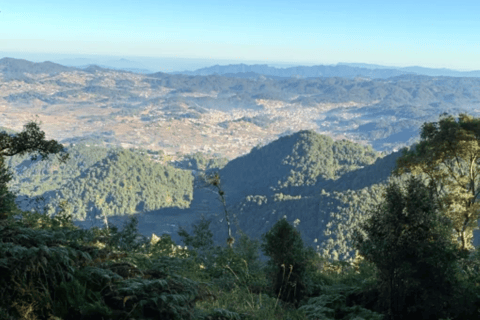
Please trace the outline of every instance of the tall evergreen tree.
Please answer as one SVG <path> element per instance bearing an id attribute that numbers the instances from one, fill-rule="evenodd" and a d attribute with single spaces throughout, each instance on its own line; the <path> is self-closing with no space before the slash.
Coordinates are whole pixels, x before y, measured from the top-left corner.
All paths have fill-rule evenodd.
<path id="1" fill-rule="evenodd" d="M 455 265 L 458 258 L 458 248 L 451 239 L 451 222 L 439 211 L 434 190 L 425 186 L 419 178 L 412 177 L 407 181 L 406 191 L 399 185 L 392 182 L 387 188 L 384 201 L 366 222 L 361 225 L 354 238 L 356 248 L 363 257 L 376 265 L 378 272 L 378 282 L 381 295 L 380 303 L 389 319 L 406 319 L 410 317 L 420 319 L 438 319 L 448 316 L 448 303 L 456 283 L 455 272 Z"/>

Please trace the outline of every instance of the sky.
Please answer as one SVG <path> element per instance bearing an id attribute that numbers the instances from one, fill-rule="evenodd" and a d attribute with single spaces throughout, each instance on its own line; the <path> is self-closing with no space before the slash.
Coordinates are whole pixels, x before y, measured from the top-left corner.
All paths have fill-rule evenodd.
<path id="1" fill-rule="evenodd" d="M 419 66 L 465 70 L 480 70 L 480 1 L 425 1 L 317 0 L 313 1 L 255 0 L 234 1 L 190 0 L 138 0 L 134 1 L 86 0 L 79 1 L 51 0 L 26 0 L 0 1 L 0 52 L 84 55 L 104 55 L 122 57 L 158 57 L 239 61 L 252 61 L 269 63 L 278 62 L 301 65 L 334 64 L 341 62 L 371 63 L 392 66 Z"/>

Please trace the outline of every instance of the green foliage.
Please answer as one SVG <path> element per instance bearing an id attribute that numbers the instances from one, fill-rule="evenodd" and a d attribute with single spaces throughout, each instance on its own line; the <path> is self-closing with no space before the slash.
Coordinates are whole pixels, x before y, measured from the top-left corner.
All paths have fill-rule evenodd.
<path id="1" fill-rule="evenodd" d="M 114 192 L 120 174 L 124 174 L 138 197 L 146 208 L 154 201 L 160 201 L 165 193 L 177 194 L 187 203 L 191 174 L 168 167 L 155 167 L 137 152 L 78 146 L 68 150 L 75 156 L 62 163 L 55 159 L 39 162 L 16 156 L 7 161 L 17 176 L 11 185 L 25 194 L 42 195 L 59 188 L 68 193 L 80 192 L 82 200 L 72 197 L 67 201 L 50 202 L 55 215 L 9 210 L 10 218 L 0 222 L 0 319 L 119 319 L 382 319 L 381 311 L 391 318 L 394 313 L 389 310 L 391 296 L 403 315 L 421 318 L 449 316 L 459 319 L 477 319 L 480 305 L 479 277 L 480 259 L 478 253 L 457 252 L 449 240 L 450 224 L 441 215 L 431 191 L 418 181 L 407 186 L 406 193 L 398 186 L 369 185 L 371 181 L 382 182 L 388 179 L 378 168 L 393 159 L 385 159 L 356 173 L 352 170 L 374 161 L 376 154 L 363 147 L 355 147 L 345 141 L 335 143 L 303 131 L 303 137 L 314 145 L 312 150 L 305 141 L 290 141 L 294 147 L 284 165 L 290 169 L 276 185 L 279 189 L 244 197 L 245 201 L 232 208 L 233 223 L 236 215 L 250 234 L 260 234 L 267 228 L 262 244 L 242 233 L 236 224 L 237 240 L 228 247 L 215 245 L 214 238 L 219 236 L 224 241 L 225 220 L 217 224 L 215 216 L 203 219 L 193 226 L 191 234 L 181 228 L 179 233 L 187 248 L 177 246 L 167 234 L 149 239 L 139 234 L 137 220 L 133 217 L 122 227 L 78 229 L 71 222 L 83 199 L 90 199 L 96 215 L 117 215 L 115 199 L 123 199 Z M 304 246 L 299 230 L 303 226 L 310 231 L 309 241 L 325 227 L 333 240 L 322 245 L 320 235 L 318 245 L 324 250 L 322 257 Z M 283 219 L 272 225 L 282 212 L 288 214 L 295 227 Z M 265 266 L 259 259 L 259 247 L 271 260 Z M 365 259 L 352 260 L 356 248 Z M 354 182 L 355 190 L 346 190 L 350 178 Z M 160 186 L 152 191 L 146 189 L 160 181 Z M 353 232 L 359 225 L 364 228 L 355 237 Z M 291 178 L 291 183 L 283 190 L 281 184 Z M 385 189 L 388 196 L 379 206 Z M 78 189 L 69 189 L 81 180 Z M 263 155 L 263 147 L 254 151 Z M 5 169 L 4 182 L 9 179 Z M 359 246 L 351 247 L 354 239 Z M 150 177 L 157 175 L 158 181 Z"/>
<path id="2" fill-rule="evenodd" d="M 191 236 L 186 231 L 182 232 L 184 239 L 198 240 L 184 243 L 198 243 L 196 250 L 192 245 L 188 255 L 196 260 L 197 272 L 201 272 L 203 281 L 210 281 L 212 285 L 210 290 L 212 299 L 203 300 L 198 307 L 205 311 L 198 316 L 202 319 L 230 319 L 228 317 L 246 319 L 275 319 L 279 318 L 304 319 L 303 313 L 283 306 L 276 296 L 272 297 L 261 292 L 271 291 L 268 285 L 263 263 L 259 259 L 259 241 L 250 239 L 243 232 L 232 248 L 211 245 L 211 234 L 208 228 L 209 223 L 204 220 L 197 223 Z"/>
<path id="3" fill-rule="evenodd" d="M 215 257 L 215 253 L 219 248 L 214 246 L 213 238 L 213 234 L 210 229 L 210 221 L 203 218 L 195 224 L 193 224 L 193 231 L 192 235 L 187 232 L 184 228 L 180 227 L 178 233 L 182 240 L 185 246 L 190 249 L 189 252 L 193 257 L 196 263 L 204 269 L 211 270 L 214 264 Z"/>
<path id="4" fill-rule="evenodd" d="M 183 241 L 186 246 L 191 247 L 197 250 L 205 248 L 211 248 L 213 245 L 213 239 L 212 241 L 213 234 L 210 229 L 210 221 L 205 219 L 203 216 L 200 221 L 192 226 L 193 228 L 193 235 L 191 235 L 182 227 L 179 228 L 178 234 L 182 237 Z"/>
<path id="5" fill-rule="evenodd" d="M 207 270 L 209 275 L 212 279 L 212 283 L 222 289 L 228 291 L 237 288 L 242 288 L 250 292 L 260 292 L 266 289 L 267 284 L 263 270 L 263 266 L 259 260 L 259 242 L 248 238 L 244 233 L 232 248 L 228 247 L 216 247 L 215 254 L 214 264 Z"/>
<path id="6" fill-rule="evenodd" d="M 255 148 L 247 155 L 232 160 L 220 171 L 225 191 L 231 201 L 236 201 L 248 194 L 264 195 L 268 196 L 273 195 L 272 189 L 277 192 L 287 188 L 312 186 L 325 180 L 338 178 L 339 175 L 373 163 L 378 156 L 372 149 L 349 142 L 341 141 L 334 141 L 330 137 L 319 134 L 313 131 L 302 131 L 286 136 L 260 148 Z"/>
<path id="7" fill-rule="evenodd" d="M 9 166 L 14 174 L 11 189 L 18 194 L 17 201 L 23 210 L 37 210 L 41 211 L 46 207 L 49 214 L 58 213 L 58 208 L 60 201 L 67 201 L 74 219 L 78 220 L 117 215 L 124 215 L 176 206 L 184 208 L 189 206 L 193 196 L 193 177 L 190 172 L 153 162 L 142 152 L 91 146 L 80 144 L 69 148 L 70 157 L 64 164 L 56 159 L 51 159 L 41 162 L 33 162 L 24 157 L 17 156 L 9 160 Z"/>
<path id="8" fill-rule="evenodd" d="M 374 311 L 376 303 L 378 299 L 378 294 L 374 287 L 376 283 L 376 273 L 374 265 L 365 260 L 357 259 L 353 262 L 341 261 L 332 261 L 317 255 L 311 260 L 315 267 L 315 271 L 311 276 L 311 292 L 308 300 L 298 309 L 305 313 L 307 318 L 312 319 L 353 319 L 357 317 L 367 319 L 380 319 L 383 317 Z"/>
<path id="9" fill-rule="evenodd" d="M 247 235 L 242 233 L 239 240 L 231 247 L 213 246 L 213 234 L 209 227 L 210 221 L 202 219 L 193 225 L 193 231 L 191 236 L 184 228 L 180 229 L 179 234 L 183 239 L 184 244 L 190 248 L 189 255 L 193 257 L 196 263 L 202 271 L 204 277 L 211 280 L 216 285 L 225 290 L 230 290 L 235 287 L 241 286 L 254 291 L 258 291 L 265 286 L 262 265 L 259 260 L 259 242 L 256 240 L 251 240 Z"/>
<path id="10" fill-rule="evenodd" d="M 129 250 L 135 252 L 142 248 L 142 246 L 145 246 L 148 240 L 144 237 L 138 234 L 137 228 L 138 226 L 138 221 L 136 217 L 131 217 L 124 225 L 120 233 L 116 227 L 111 227 L 110 234 L 110 239 L 108 244 L 113 248 L 123 251 Z"/>
<path id="11" fill-rule="evenodd" d="M 106 157 L 109 149 L 102 147 L 85 144 L 76 144 L 67 148 L 69 155 L 68 159 L 63 162 L 56 158 L 45 159 L 42 161 L 31 161 L 29 157 L 17 155 L 9 158 L 7 163 L 13 173 L 13 179 L 10 185 L 12 189 L 19 193 L 19 196 L 26 195 L 30 197 L 43 195 L 49 191 L 53 191 L 59 189 L 69 181 L 74 179 L 81 175 L 84 171 Z M 22 203 L 22 209 L 30 208 L 26 203 Z"/>
<path id="12" fill-rule="evenodd" d="M 30 122 L 26 124 L 21 132 L 13 134 L 4 131 L 0 132 L 0 157 L 19 155 L 23 155 L 28 153 L 33 154 L 31 159 L 35 160 L 39 156 L 46 159 L 51 154 L 56 154 L 63 153 L 62 157 L 64 160 L 68 157 L 64 152 L 64 148 L 61 144 L 54 140 L 45 140 L 45 133 L 41 131 L 39 125 L 35 122 Z"/>
<path id="13" fill-rule="evenodd" d="M 310 298 L 307 303 L 298 309 L 305 312 L 307 319 L 319 319 L 332 320 L 334 319 L 379 320 L 383 319 L 383 315 L 374 311 L 365 308 L 358 305 L 351 306 L 347 306 L 347 297 L 358 292 L 358 287 L 353 287 L 342 285 L 335 285 L 331 286 L 325 286 L 323 294 L 317 297 Z"/>
<path id="14" fill-rule="evenodd" d="M 304 319 L 295 311 L 283 310 L 276 297 L 271 297 L 261 293 L 268 290 L 263 265 L 259 259 L 259 241 L 250 239 L 243 233 L 232 247 L 226 247 L 214 246 L 208 220 L 203 219 L 193 225 L 193 231 L 191 235 L 184 229 L 179 232 L 185 243 L 189 245 L 188 256 L 194 258 L 196 269 L 191 271 L 196 273 L 196 277 L 210 282 L 211 286 L 208 290 L 210 298 L 200 302 L 199 307 L 201 311 L 198 315 L 198 319 L 276 319 L 283 315 L 293 319 Z"/>
<path id="15" fill-rule="evenodd" d="M 3 157 L 0 157 L 0 217 L 6 217 L 8 213 L 12 213 L 16 208 L 15 201 L 15 197 L 13 193 L 9 189 L 7 184 L 9 183 L 12 178 L 12 174 L 5 165 Z"/>
<path id="16" fill-rule="evenodd" d="M 83 220 L 87 215 L 100 216 L 122 215 L 158 209 L 164 207 L 177 206 L 184 207 L 188 206 L 192 198 L 193 177 L 189 172 L 151 162 L 146 155 L 139 155 L 125 150 L 112 152 L 104 160 L 89 168 L 78 178 L 63 187 L 60 192 L 63 197 L 73 204 L 76 212 Z"/>
<path id="17" fill-rule="evenodd" d="M 291 154 L 285 157 L 282 164 L 293 166 L 291 173 L 283 184 L 283 187 L 290 186 L 313 185 L 319 178 L 328 179 L 335 179 L 344 174 L 364 165 L 372 164 L 378 156 L 376 152 L 370 147 L 364 147 L 346 140 L 338 141 L 334 141 L 329 137 L 317 134 L 311 131 L 299 132 L 299 138 L 294 145 Z"/>
<path id="18" fill-rule="evenodd" d="M 8 214 L 12 214 L 16 207 L 14 203 L 14 197 L 12 193 L 8 188 L 8 184 L 12 178 L 11 173 L 6 166 L 5 157 L 11 157 L 17 155 L 31 154 L 31 159 L 34 160 L 40 155 L 42 159 L 46 159 L 51 154 L 62 154 L 61 161 L 65 161 L 68 157 L 63 146 L 54 140 L 45 140 L 45 133 L 41 131 L 38 124 L 34 122 L 29 122 L 24 127 L 23 131 L 16 133 L 11 133 L 4 131 L 0 131 L 0 219 L 5 218 Z"/>
<path id="19" fill-rule="evenodd" d="M 152 255 L 157 256 L 166 256 L 170 257 L 174 256 L 179 257 L 184 257 L 188 256 L 187 249 L 177 245 L 171 238 L 171 236 L 167 234 L 163 234 L 156 242 L 150 241 L 150 245 L 149 250 Z"/>
<path id="20" fill-rule="evenodd" d="M 271 257 L 268 263 L 270 270 L 270 277 L 274 293 L 283 301 L 298 305 L 307 293 L 307 269 L 309 261 L 314 253 L 313 248 L 306 249 L 298 231 L 284 219 L 280 219 L 272 228 L 269 232 L 262 236 L 263 242 L 261 246 L 262 250 L 266 256 Z"/>
<path id="21" fill-rule="evenodd" d="M 263 269 L 263 265 L 260 261 L 259 254 L 260 249 L 260 245 L 259 241 L 249 238 L 245 233 L 241 233 L 241 235 L 234 248 L 234 251 L 238 256 L 240 260 L 240 264 L 244 262 L 245 268 L 239 269 L 237 272 L 243 280 L 246 286 L 250 287 L 253 290 L 257 290 L 264 285 Z"/>
<path id="22" fill-rule="evenodd" d="M 355 236 L 355 246 L 361 256 L 375 264 L 379 272 L 378 277 L 382 306 L 390 319 L 403 319 L 407 317 L 417 317 L 425 319 L 442 317 L 448 314 L 447 301 L 451 299 L 453 287 L 456 283 L 455 274 L 455 267 L 458 257 L 456 247 L 451 241 L 451 223 L 448 219 L 441 215 L 438 209 L 434 191 L 426 187 L 420 179 L 412 177 L 408 181 L 405 192 L 397 183 L 391 183 L 386 190 L 385 200 L 362 226 Z"/>
<path id="23" fill-rule="evenodd" d="M 184 167 L 189 169 L 196 170 L 204 171 L 216 169 L 221 169 L 228 163 L 228 159 L 224 158 L 207 156 L 206 154 L 199 152 L 189 155 L 185 156 L 185 158 L 178 164 L 180 167 Z"/>
<path id="24" fill-rule="evenodd" d="M 392 154 L 382 158 L 368 148 L 346 141 L 330 141 L 313 132 L 302 131 L 290 136 L 283 137 L 277 141 L 255 150 L 245 156 L 233 160 L 220 172 L 229 206 L 228 210 L 232 217 L 233 231 L 236 227 L 245 231 L 251 237 L 258 238 L 269 230 L 277 220 L 287 214 L 290 222 L 299 219 L 301 223 L 297 226 L 306 245 L 315 247 L 320 251 L 328 250 L 328 255 L 337 259 L 351 259 L 355 253 L 351 245 L 351 235 L 356 224 L 368 216 L 368 208 L 378 202 L 381 197 L 381 191 L 395 165 L 395 160 L 400 154 Z M 222 243 L 227 236 L 224 231 L 225 220 L 221 220 L 220 210 L 216 209 L 217 219 L 213 218 L 211 225 L 216 230 L 214 240 Z M 293 176 L 299 177 L 298 184 L 284 187 L 284 182 Z M 331 170 L 336 172 L 335 180 L 329 180 L 322 173 Z M 322 164 L 321 160 L 333 156 L 333 160 Z M 307 179 L 306 172 L 312 172 L 312 176 Z M 322 158 L 316 156 L 325 150 Z M 335 168 L 328 164 L 338 162 Z M 278 159 L 288 159 L 288 164 Z M 330 145 L 332 152 L 327 151 Z M 320 173 L 316 177 L 313 172 Z"/>
<path id="25" fill-rule="evenodd" d="M 127 279 L 110 288 L 105 295 L 106 304 L 117 309 L 123 310 L 125 316 L 129 314 L 135 317 L 169 319 L 193 319 L 193 302 L 197 293 L 196 283 L 192 281 L 176 275 L 171 275 L 165 278 L 161 276 L 151 279 L 133 278 Z"/>
<path id="26" fill-rule="evenodd" d="M 46 223 L 47 216 L 33 228 L 25 224 L 33 220 L 28 217 L 23 220 L 5 220 L 0 226 L 1 239 L 0 246 L 0 306 L 5 313 L 16 317 L 47 318 L 52 315 L 64 319 L 95 318 L 112 319 L 125 319 L 128 315 L 144 319 L 158 318 L 167 319 L 193 319 L 194 305 L 199 293 L 197 283 L 176 274 L 183 268 L 173 260 L 166 259 L 155 250 L 154 246 L 147 246 L 145 241 L 138 241 L 139 236 L 136 227 L 136 222 L 133 218 L 121 231 L 103 229 L 84 230 L 71 227 L 61 227 L 54 222 Z M 144 261 L 146 255 L 149 263 L 142 263 L 149 268 L 140 269 L 137 265 Z M 102 246 L 96 246 L 100 241 L 107 244 Z"/>
<path id="27" fill-rule="evenodd" d="M 197 319 L 202 320 L 238 320 L 242 319 L 241 315 L 236 312 L 221 308 L 216 308 L 208 312 L 202 312 L 202 313 L 198 315 Z"/>
<path id="28" fill-rule="evenodd" d="M 92 255 L 95 255 L 95 250 L 89 253 L 78 250 L 78 242 L 69 240 L 84 236 L 81 230 L 73 230 L 68 229 L 56 230 L 33 229 L 26 227 L 21 221 L 6 221 L 0 228 L 2 236 L 2 242 L 0 242 L 0 256 L 2 257 L 0 265 L 0 285 L 3 289 L 1 295 L 2 301 L 11 302 L 20 301 L 32 304 L 39 302 L 35 307 L 37 313 L 45 315 L 48 311 L 48 305 L 51 305 L 52 294 L 56 285 L 63 281 L 71 281 L 74 275 L 76 266 L 87 263 L 92 260 Z M 12 309 L 13 305 L 3 306 L 8 309 Z"/>
<path id="29" fill-rule="evenodd" d="M 480 250 L 477 246 L 475 250 L 463 255 L 463 256 L 459 261 L 457 274 L 461 284 L 453 288 L 454 298 L 449 302 L 455 319 L 478 319 L 478 311 L 480 308 Z"/>
<path id="30" fill-rule="evenodd" d="M 67 282 L 62 282 L 54 288 L 53 297 L 61 297 L 61 299 L 56 299 L 52 312 L 63 319 L 73 319 L 72 314 L 86 316 L 90 316 L 96 314 L 107 318 L 112 316 L 112 311 L 102 301 L 102 297 L 99 291 L 93 291 L 88 288 L 86 284 L 83 284 L 75 278 L 71 281 Z"/>
<path id="31" fill-rule="evenodd" d="M 355 258 L 355 249 L 353 246 L 353 238 L 358 226 L 371 216 L 371 212 L 381 201 L 386 187 L 382 184 L 377 184 L 358 190 L 348 190 L 344 192 L 332 191 L 332 198 L 338 201 L 341 205 L 337 206 L 337 211 L 330 212 L 330 221 L 326 224 L 323 234 L 329 238 L 318 246 L 317 250 L 325 257 L 332 260 L 351 260 Z"/>
<path id="32" fill-rule="evenodd" d="M 423 123 L 421 134 L 421 141 L 411 150 L 404 149 L 402 157 L 397 160 L 397 167 L 394 173 L 398 176 L 408 171 L 415 175 L 422 173 L 428 176 L 428 182 L 434 187 L 438 197 L 440 206 L 452 221 L 457 234 L 458 241 L 462 249 L 471 249 L 473 237 L 472 231 L 478 227 L 477 221 L 480 217 L 480 205 L 478 201 L 480 180 L 480 168 L 478 161 L 480 154 L 480 119 L 472 117 L 466 114 L 460 114 L 457 120 L 452 116 L 443 113 L 438 122 Z"/>
<path id="33" fill-rule="evenodd" d="M 275 298 L 263 293 L 253 294 L 244 288 L 240 287 L 234 287 L 230 292 L 218 291 L 216 300 L 206 301 L 199 304 L 199 308 L 204 310 L 203 314 L 198 319 L 229 319 L 228 316 L 234 317 L 237 319 L 254 320 L 277 319 L 304 320 L 305 316 L 304 312 L 285 306 Z"/>

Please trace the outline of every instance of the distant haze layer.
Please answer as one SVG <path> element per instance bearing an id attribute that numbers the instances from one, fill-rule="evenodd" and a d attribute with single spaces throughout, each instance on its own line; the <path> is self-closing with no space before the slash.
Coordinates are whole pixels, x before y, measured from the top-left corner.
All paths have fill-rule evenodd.
<path id="1" fill-rule="evenodd" d="M 7 52 L 0 51 L 0 58 L 5 57 L 28 60 L 38 62 L 51 61 L 62 65 L 83 68 L 93 64 L 101 67 L 146 74 L 155 72 L 174 73 L 181 73 L 193 75 L 229 74 L 252 72 L 258 74 L 285 77 L 297 76 L 306 77 L 344 77 L 365 76 L 373 78 L 386 78 L 403 74 L 416 74 L 432 76 L 473 77 L 480 77 L 480 70 L 458 70 L 443 68 L 429 68 L 421 66 L 411 66 L 405 67 L 363 63 L 351 63 L 341 62 L 336 64 L 302 63 L 262 60 L 263 61 L 253 60 L 204 59 L 192 58 L 164 57 L 118 56 L 45 53 Z M 318 67 L 323 67 L 327 72 L 318 72 Z M 311 69 L 317 66 L 317 70 Z M 377 70 L 372 72 L 366 70 Z"/>

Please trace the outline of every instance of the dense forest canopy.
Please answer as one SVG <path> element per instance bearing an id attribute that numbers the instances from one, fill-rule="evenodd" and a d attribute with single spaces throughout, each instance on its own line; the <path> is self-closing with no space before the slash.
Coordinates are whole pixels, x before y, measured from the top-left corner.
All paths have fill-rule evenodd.
<path id="1" fill-rule="evenodd" d="M 211 225 L 216 231 L 213 238 L 221 244 L 225 241 L 224 213 L 217 193 L 202 182 L 202 175 L 218 170 L 227 207 L 232 216 L 232 229 L 234 233 L 241 231 L 257 239 L 279 219 L 285 215 L 290 222 L 296 221 L 306 244 L 335 259 L 349 259 L 355 257 L 351 245 L 351 239 L 354 228 L 367 217 L 369 210 L 379 202 L 388 182 L 394 179 L 389 176 L 402 152 L 397 152 L 387 155 L 376 152 L 369 146 L 364 146 L 345 140 L 335 140 L 311 131 L 301 131 L 281 138 L 262 147 L 254 148 L 249 154 L 230 161 L 196 153 L 170 163 L 162 153 L 145 150 L 110 148 L 82 143 L 67 147 L 70 157 L 64 163 L 54 158 L 43 161 L 32 160 L 26 156 L 8 157 L 7 162 L 13 173 L 9 187 L 17 194 L 17 202 L 22 209 L 44 211 L 50 214 L 58 212 L 59 204 L 65 200 L 74 219 L 93 221 L 107 217 L 118 217 L 140 213 L 139 230 L 148 235 L 154 226 L 163 228 L 160 224 L 145 225 L 163 215 L 178 215 L 178 223 L 172 222 L 162 230 L 169 231 L 188 220 L 195 221 L 203 215 L 211 221 Z M 172 233 L 173 238 L 178 241 L 178 237 Z"/>
<path id="2" fill-rule="evenodd" d="M 398 159 L 397 167 L 394 173 L 400 175 L 406 172 L 410 172 L 415 175 L 428 176 L 427 180 L 434 188 L 440 200 L 440 206 L 447 216 L 452 220 L 458 241 L 463 249 L 472 247 L 473 230 L 478 228 L 478 220 L 480 216 L 480 205 L 477 200 L 480 193 L 479 183 L 480 171 L 479 161 L 480 153 L 480 120 L 466 114 L 460 114 L 456 120 L 452 115 L 442 114 L 438 122 L 425 123 L 422 127 L 420 142 L 413 148 L 405 153 L 402 157 Z"/>
<path id="3" fill-rule="evenodd" d="M 44 145 L 40 134 L 28 152 L 40 151 L 42 158 L 15 156 L 8 161 L 16 176 L 11 185 L 20 190 L 60 196 L 44 213 L 23 211 L 4 205 L 0 229 L 0 318 L 62 319 L 92 318 L 118 320 L 134 316 L 139 319 L 320 319 L 376 319 L 393 320 L 409 318 L 436 319 L 476 319 L 478 315 L 479 251 L 464 247 L 455 237 L 455 221 L 449 213 L 449 179 L 432 180 L 435 176 L 417 168 L 440 154 L 448 160 L 450 153 L 441 151 L 444 146 L 432 144 L 433 137 L 447 126 L 460 133 L 449 140 L 447 151 L 458 150 L 451 147 L 456 142 L 460 148 L 454 155 L 468 159 L 472 153 L 462 151 L 464 140 L 475 141 L 476 137 L 466 134 L 477 126 L 471 126 L 472 118 L 460 117 L 457 123 L 453 118 L 440 119 L 440 125 L 426 123 L 421 143 L 410 150 L 383 156 L 366 147 L 343 141 L 336 141 L 309 131 L 302 131 L 265 146 L 254 149 L 250 154 L 228 163 L 216 172 L 200 154 L 184 158 L 201 172 L 195 176 L 190 171 L 153 161 L 147 152 L 78 145 L 65 149 L 53 140 Z M 224 213 L 212 208 L 211 214 L 194 223 L 189 230 L 180 227 L 178 235 L 187 247 L 177 245 L 169 235 L 146 237 L 140 234 L 135 216 L 120 229 L 115 226 L 100 228 L 80 229 L 73 224 L 72 218 L 85 219 L 78 212 L 93 212 L 97 216 L 121 215 L 175 204 L 178 210 L 188 210 L 201 200 L 215 200 L 211 193 L 203 199 L 195 199 L 195 191 L 209 189 L 222 200 Z M 267 170 L 268 163 L 259 163 L 260 169 L 241 172 L 243 168 L 250 168 L 261 156 L 276 160 L 277 168 L 283 175 Z M 226 193 L 245 183 L 250 178 L 257 178 L 256 194 Z M 7 184 L 12 178 L 2 156 L 3 183 L 0 196 L 11 194 Z M 68 150 L 70 157 L 47 159 L 46 155 Z M 50 191 L 37 190 L 43 180 L 51 182 Z M 4 140 L 22 136 L 16 132 L 2 135 Z M 232 217 L 234 229 L 224 228 Z M 258 180 L 263 168 L 266 180 Z M 453 180 L 460 171 L 451 170 Z M 234 171 L 240 176 L 238 180 L 232 179 Z M 267 261 L 260 260 L 259 248 Z M 430 148 L 428 153 L 421 154 L 422 148 Z M 389 176 L 394 168 L 398 176 Z M 130 209 L 123 213 L 114 208 Z M 412 171 L 399 173 L 405 167 Z M 477 163 L 473 160 L 470 172 Z"/>
<path id="4" fill-rule="evenodd" d="M 123 215 L 155 210 L 169 206 L 187 207 L 192 199 L 193 185 L 193 177 L 190 171 L 177 169 L 170 165 L 164 165 L 151 161 L 148 155 L 140 152 L 115 148 L 111 149 L 97 146 L 88 146 L 84 144 L 78 144 L 67 149 L 71 157 L 64 163 L 60 163 L 56 160 L 46 161 L 33 161 L 20 157 L 13 157 L 9 162 L 10 167 L 14 168 L 15 174 L 11 186 L 18 194 L 17 201 L 22 209 L 42 209 L 46 207 L 49 214 L 55 213 L 60 201 L 65 200 L 69 203 L 73 218 L 79 220 L 101 216 Z"/>

